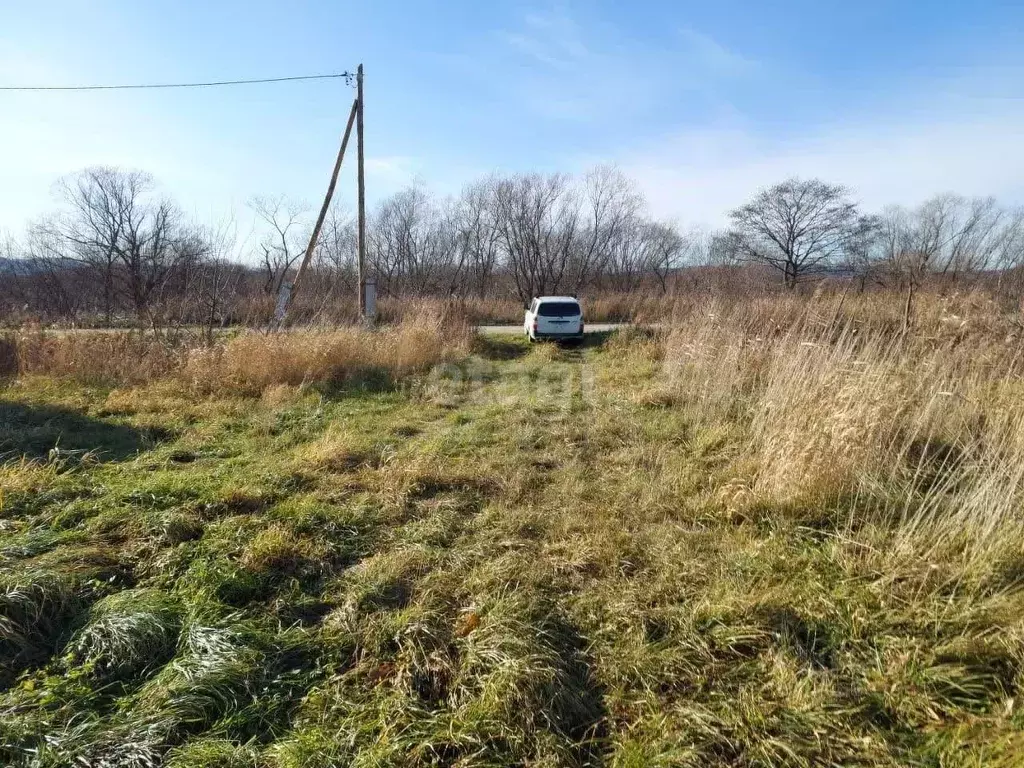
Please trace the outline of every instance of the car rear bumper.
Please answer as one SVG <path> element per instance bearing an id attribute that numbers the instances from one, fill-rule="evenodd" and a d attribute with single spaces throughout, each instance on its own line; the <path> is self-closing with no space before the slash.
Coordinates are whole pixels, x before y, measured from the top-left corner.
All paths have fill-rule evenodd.
<path id="1" fill-rule="evenodd" d="M 581 340 L 584 334 L 581 330 L 577 332 L 565 333 L 550 332 L 546 333 L 542 332 L 534 332 L 533 337 L 537 339 L 558 340 Z"/>

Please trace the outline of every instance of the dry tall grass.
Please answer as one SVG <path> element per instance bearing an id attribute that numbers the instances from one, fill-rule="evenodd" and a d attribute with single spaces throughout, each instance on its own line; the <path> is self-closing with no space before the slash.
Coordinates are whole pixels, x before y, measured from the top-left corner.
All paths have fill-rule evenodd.
<path id="1" fill-rule="evenodd" d="M 743 424 L 751 476 L 738 479 L 745 492 L 732 495 L 741 505 L 782 504 L 818 517 L 825 510 L 846 514 L 851 530 L 875 520 L 890 532 L 884 547 L 885 556 L 957 561 L 957 573 L 981 576 L 1022 553 L 1024 535 L 1024 363 L 1016 318 L 998 313 L 982 301 L 932 302 L 921 306 L 913 335 L 897 334 L 896 309 L 873 298 L 843 302 L 838 299 L 801 305 L 786 300 L 731 307 L 712 304 L 680 314 L 667 337 L 665 354 L 669 385 L 657 396 L 680 402 L 700 421 L 710 424 Z"/>
<path id="2" fill-rule="evenodd" d="M 468 328 L 455 326 L 440 319 L 422 316 L 376 332 L 356 327 L 327 331 L 299 331 L 278 335 L 246 334 L 214 348 L 193 350 L 183 372 L 192 388 L 199 391 L 255 395 L 274 385 L 300 385 L 313 383 L 342 384 L 365 378 L 383 377 L 397 379 L 428 370 L 434 365 L 466 352 L 469 338 Z"/>
<path id="3" fill-rule="evenodd" d="M 113 384 L 124 385 L 139 384 L 170 376 L 181 368 L 187 358 L 189 342 L 183 335 L 164 335 L 158 336 L 128 331 L 54 333 L 31 331 L 18 334 L 12 338 L 16 349 L 17 370 L 20 375 L 43 375 L 67 378 L 86 384 Z"/>
<path id="4" fill-rule="evenodd" d="M 393 381 L 422 371 L 467 351 L 472 330 L 460 317 L 427 308 L 395 325 L 376 330 L 359 327 L 270 333 L 249 332 L 208 345 L 191 336 L 138 334 L 133 332 L 25 333 L 12 337 L 19 375 L 41 375 L 67 378 L 87 384 L 126 386 L 161 380 L 179 380 L 195 393 L 257 395 L 272 386 L 315 384 L 338 385 L 366 379 Z"/>

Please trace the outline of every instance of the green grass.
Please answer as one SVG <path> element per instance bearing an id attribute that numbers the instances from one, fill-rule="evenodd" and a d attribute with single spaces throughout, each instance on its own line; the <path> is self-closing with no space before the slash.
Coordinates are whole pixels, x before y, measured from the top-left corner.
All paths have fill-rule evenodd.
<path id="1" fill-rule="evenodd" d="M 15 766 L 324 766 L 441 765 L 778 766 L 1013 766 L 1024 761 L 1024 717 L 1017 703 L 1024 678 L 1024 598 L 1018 587 L 1022 569 L 970 587 L 935 578 L 936 567 L 883 573 L 867 552 L 883 547 L 890 531 L 866 526 L 853 537 L 823 510 L 749 504 L 738 514 L 732 488 L 742 486 L 746 424 L 697 419 L 687 404 L 645 395 L 661 377 L 658 341 L 636 333 L 571 350 L 504 339 L 480 340 L 471 358 L 389 391 L 291 392 L 287 397 L 200 399 L 163 384 L 113 391 L 33 378 L 1 391 L 0 453 L 8 458 L 0 474 L 0 764 Z"/>

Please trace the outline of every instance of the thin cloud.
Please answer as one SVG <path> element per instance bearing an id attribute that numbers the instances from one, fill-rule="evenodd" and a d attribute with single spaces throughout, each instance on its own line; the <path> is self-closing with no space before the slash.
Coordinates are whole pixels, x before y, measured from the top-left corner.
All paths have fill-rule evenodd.
<path id="1" fill-rule="evenodd" d="M 710 35 L 692 28 L 682 29 L 660 44 L 628 39 L 617 30 L 571 15 L 563 8 L 526 14 L 518 26 L 499 35 L 508 52 L 510 69 L 505 73 L 503 89 L 510 88 L 537 116 L 562 120 L 588 121 L 599 120 L 626 109 L 636 111 L 656 108 L 677 93 L 701 93 L 717 100 L 716 89 L 723 80 L 755 76 L 759 70 L 757 62 L 730 49 Z"/>
<path id="2" fill-rule="evenodd" d="M 914 110 L 871 115 L 844 126 L 824 126 L 804 135 L 770 139 L 758 134 L 754 126 L 716 125 L 687 129 L 619 157 L 622 168 L 636 179 L 658 214 L 713 225 L 724 224 L 727 212 L 745 201 L 760 188 L 790 176 L 818 177 L 850 186 L 868 209 L 876 209 L 889 203 L 915 204 L 939 192 L 952 191 L 969 195 L 995 195 L 1012 204 L 1024 201 L 1024 103 L 1012 100 L 992 100 L 975 104 L 972 112 L 951 112 L 939 104 L 925 113 Z"/>
<path id="3" fill-rule="evenodd" d="M 370 156 L 366 158 L 365 163 L 367 171 L 380 174 L 401 174 L 406 175 L 411 173 L 415 170 L 416 163 L 413 158 L 406 156 Z"/>
<path id="4" fill-rule="evenodd" d="M 758 71 L 760 65 L 756 61 L 728 48 L 711 36 L 691 28 L 684 28 L 679 32 L 683 45 L 683 56 L 690 60 L 691 65 L 696 66 L 704 73 L 711 73 L 720 77 L 739 77 L 751 75 Z"/>
<path id="5" fill-rule="evenodd" d="M 511 47 L 542 66 L 557 70 L 571 70 L 587 62 L 594 55 L 583 41 L 581 30 L 577 23 L 563 11 L 549 11 L 551 12 L 527 14 L 523 22 L 523 27 L 520 31 L 505 33 L 504 38 Z"/>

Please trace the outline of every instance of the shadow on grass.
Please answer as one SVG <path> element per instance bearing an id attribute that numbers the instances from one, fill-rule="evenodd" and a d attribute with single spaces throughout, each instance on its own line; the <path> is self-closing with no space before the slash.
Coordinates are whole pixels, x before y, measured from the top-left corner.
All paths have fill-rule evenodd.
<path id="1" fill-rule="evenodd" d="M 546 623 L 545 633 L 557 654 L 563 683 L 551 690 L 549 721 L 556 729 L 576 744 L 577 759 L 580 765 L 599 766 L 604 764 L 602 746 L 607 738 L 608 712 L 605 702 L 606 691 L 596 677 L 595 660 L 591 657 L 586 640 L 573 623 L 559 615 L 552 615 Z"/>
<path id="2" fill-rule="evenodd" d="M 334 400 L 395 391 L 400 388 L 400 383 L 386 367 L 368 367 L 340 380 L 331 380 L 313 383 L 309 389 L 329 399 Z"/>
<path id="3" fill-rule="evenodd" d="M 129 458 L 159 442 L 161 435 L 93 418 L 73 410 L 51 406 L 36 406 L 0 401 L 0 461 L 23 458 L 46 460 L 54 450 L 71 457 L 88 453 L 100 461 L 114 461 Z"/>
<path id="4" fill-rule="evenodd" d="M 472 351 L 487 360 L 513 360 L 521 358 L 528 354 L 530 350 L 529 344 L 525 341 L 525 337 L 515 336 L 503 336 L 483 334 L 478 334 L 473 338 Z"/>
<path id="5" fill-rule="evenodd" d="M 950 479 L 958 470 L 962 469 L 967 459 L 962 449 L 952 443 L 934 438 L 913 440 L 908 447 L 906 458 L 907 469 L 914 473 L 915 485 L 924 493 L 943 488 L 949 489 Z"/>
<path id="6" fill-rule="evenodd" d="M 587 332 L 584 336 L 583 342 L 578 345 L 581 348 L 599 348 L 604 346 L 611 336 L 618 332 L 613 330 L 607 331 Z"/>
<path id="7" fill-rule="evenodd" d="M 472 351 L 484 359 L 498 361 L 515 360 L 523 358 L 529 354 L 533 346 L 524 336 L 507 334 L 479 334 L 474 338 Z M 573 340 L 546 340 L 540 343 L 557 344 L 560 349 L 572 350 L 602 347 L 618 331 L 610 330 L 608 331 L 587 332 L 581 341 Z"/>

